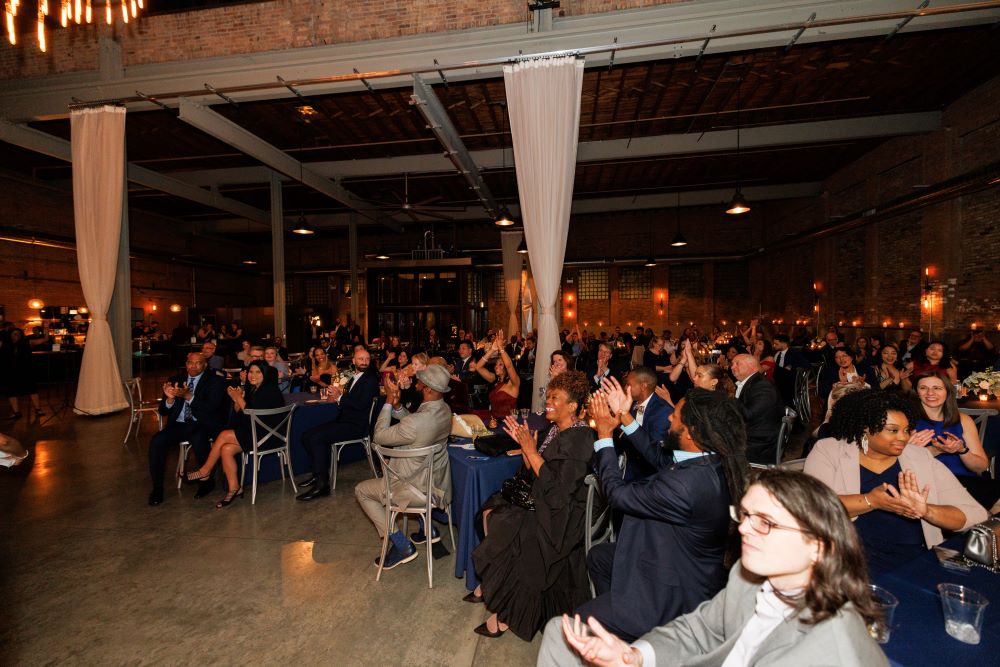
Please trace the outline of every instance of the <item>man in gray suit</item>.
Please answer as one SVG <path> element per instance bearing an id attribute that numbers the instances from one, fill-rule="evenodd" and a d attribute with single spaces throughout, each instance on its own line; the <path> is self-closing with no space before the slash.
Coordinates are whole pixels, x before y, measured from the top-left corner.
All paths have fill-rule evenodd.
<path id="1" fill-rule="evenodd" d="M 401 404 L 399 387 L 389 379 L 385 380 L 386 402 L 376 422 L 373 442 L 379 446 L 412 449 L 446 443 L 451 430 L 452 412 L 442 398 L 449 389 L 450 375 L 444 367 L 434 364 L 416 373 L 417 389 L 422 392 L 422 401 L 416 413 L 409 413 Z M 382 537 L 393 527 L 385 526 L 384 480 L 376 478 L 361 482 L 355 488 L 355 497 Z M 393 469 L 411 483 L 404 488 L 398 488 L 393 491 L 392 501 L 398 504 L 426 502 L 420 489 L 426 488 L 426 473 L 419 474 L 417 459 L 398 458 L 392 464 Z M 446 445 L 435 454 L 433 487 L 436 504 L 441 508 L 451 502 L 450 462 Z M 390 533 L 391 547 L 386 556 L 384 569 L 389 569 L 417 558 L 416 546 L 399 530 Z M 394 426 L 389 426 L 393 416 L 400 421 Z"/>

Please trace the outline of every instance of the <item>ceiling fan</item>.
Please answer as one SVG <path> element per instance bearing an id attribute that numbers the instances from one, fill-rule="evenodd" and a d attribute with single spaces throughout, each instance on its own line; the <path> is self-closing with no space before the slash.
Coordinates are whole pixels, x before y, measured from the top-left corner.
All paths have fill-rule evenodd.
<path id="1" fill-rule="evenodd" d="M 432 219 L 445 220 L 451 220 L 447 213 L 465 212 L 466 207 L 432 206 L 436 202 L 444 198 L 441 194 L 416 202 L 410 202 L 408 192 L 408 174 L 404 173 L 404 193 L 402 197 L 396 192 L 390 193 L 397 202 L 376 202 L 382 211 L 390 211 L 390 216 L 402 213 L 410 217 L 413 221 L 420 222 L 422 216 Z"/>

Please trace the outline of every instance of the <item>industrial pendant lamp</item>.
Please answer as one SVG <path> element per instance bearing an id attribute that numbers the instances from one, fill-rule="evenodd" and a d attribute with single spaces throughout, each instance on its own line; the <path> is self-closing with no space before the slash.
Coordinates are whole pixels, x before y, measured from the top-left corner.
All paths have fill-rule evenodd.
<path id="1" fill-rule="evenodd" d="M 376 251 L 375 255 L 375 259 L 380 260 L 387 260 L 391 257 L 381 248 Z"/>
<path id="2" fill-rule="evenodd" d="M 676 224 L 677 231 L 671 243 L 671 247 L 682 247 L 687 245 L 687 242 L 681 233 L 680 228 L 680 217 L 679 213 L 680 205 L 680 193 L 678 190 L 677 197 L 677 206 L 675 210 Z"/>
<path id="3" fill-rule="evenodd" d="M 741 215 L 750 211 L 750 206 L 746 199 L 741 192 L 741 186 L 738 180 L 734 195 L 725 212 L 730 215 Z M 737 146 L 736 160 L 737 164 L 737 173 L 739 173 L 740 164 L 740 121 L 741 101 L 740 92 L 742 81 L 742 76 L 740 76 L 737 86 L 737 116 L 736 120 Z"/>
<path id="4" fill-rule="evenodd" d="M 522 235 L 522 239 L 519 244 L 516 250 L 517 254 L 528 254 L 528 248 L 526 242 L 526 236 Z"/>
<path id="5" fill-rule="evenodd" d="M 294 233 L 302 235 L 310 235 L 314 234 L 314 231 L 307 221 L 303 213 L 301 213 L 295 225 L 292 230 Z"/>
<path id="6" fill-rule="evenodd" d="M 504 205 L 499 208 L 498 214 L 494 221 L 495 225 L 499 227 L 509 227 L 515 225 L 516 223 L 507 206 Z M 502 171 L 506 171 L 506 149 L 503 143 L 502 134 L 501 137 L 502 163 Z M 506 122 L 506 103 L 500 103 L 505 115 L 505 135 L 509 123 Z"/>

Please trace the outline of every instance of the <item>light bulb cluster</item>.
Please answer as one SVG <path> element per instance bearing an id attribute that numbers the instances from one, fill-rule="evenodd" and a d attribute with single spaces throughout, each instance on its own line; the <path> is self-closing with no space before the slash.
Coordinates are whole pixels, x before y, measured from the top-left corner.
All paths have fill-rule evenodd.
<path id="1" fill-rule="evenodd" d="M 60 8 L 60 25 L 65 28 L 72 24 L 92 24 L 94 20 L 93 0 L 61 0 L 59 4 Z M 17 45 L 17 28 L 15 20 L 21 8 L 21 0 L 5 0 L 5 22 L 8 40 L 11 45 Z M 38 48 L 44 53 L 47 49 L 45 20 L 50 14 L 50 0 L 38 0 L 36 30 Z M 140 11 L 144 9 L 144 0 L 120 0 L 120 11 L 123 22 L 127 23 L 132 19 L 137 18 Z M 108 26 L 113 23 L 115 11 L 113 5 L 118 4 L 118 0 L 105 0 L 105 19 Z"/>

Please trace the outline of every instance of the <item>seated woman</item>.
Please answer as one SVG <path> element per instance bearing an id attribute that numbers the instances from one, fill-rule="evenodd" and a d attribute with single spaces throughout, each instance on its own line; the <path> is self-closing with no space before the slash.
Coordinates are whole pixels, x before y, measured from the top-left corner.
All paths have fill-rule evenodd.
<path id="1" fill-rule="evenodd" d="M 681 346 L 681 358 L 674 372 L 679 373 L 682 368 L 695 388 L 721 392 L 732 399 L 735 395 L 735 386 L 729 374 L 720 365 L 712 363 L 699 365 L 696 360 L 689 340 L 683 340 Z M 668 389 L 664 387 L 657 387 L 655 392 L 663 399 L 672 405 L 671 395 Z"/>
<path id="2" fill-rule="evenodd" d="M 773 382 L 775 365 L 774 354 L 772 345 L 768 340 L 760 339 L 753 343 L 750 347 L 752 355 L 756 358 L 761 369 L 760 372 Z"/>
<path id="3" fill-rule="evenodd" d="M 287 363 L 279 356 L 277 347 L 269 346 L 265 348 L 264 360 L 275 369 L 278 375 L 278 383 L 280 391 L 284 393 L 288 392 L 290 388 L 290 372 Z"/>
<path id="4" fill-rule="evenodd" d="M 214 467 L 220 458 L 227 482 L 227 494 L 215 506 L 220 509 L 228 506 L 235 498 L 243 496 L 243 490 L 238 477 L 238 468 L 235 457 L 253 449 L 253 442 L 250 419 L 243 411 L 250 409 L 272 409 L 284 406 L 284 399 L 278 387 L 277 371 L 263 360 L 252 361 L 247 372 L 247 392 L 239 387 L 228 387 L 227 390 L 233 402 L 233 415 L 230 422 L 230 428 L 221 432 L 213 441 L 210 453 L 201 467 L 186 474 L 186 482 L 199 482 L 210 478 Z M 274 417 L 261 418 L 272 427 L 280 421 Z"/>
<path id="5" fill-rule="evenodd" d="M 732 512 L 744 545 L 739 563 L 731 569 L 726 588 L 696 610 L 650 631 L 631 645 L 610 633 L 593 617 L 584 625 L 578 617 L 554 618 L 547 624 L 537 663 L 541 667 L 589 664 L 609 666 L 698 665 L 842 665 L 872 667 L 889 665 L 885 655 L 869 634 L 868 626 L 881 618 L 871 597 L 862 549 L 846 513 L 831 490 L 800 472 L 763 469 Z"/>
<path id="6" fill-rule="evenodd" d="M 241 349 L 236 355 L 237 359 L 242 365 L 246 365 L 251 361 L 250 356 L 250 350 L 252 346 L 251 340 L 246 339 L 241 340 Z"/>
<path id="7" fill-rule="evenodd" d="M 914 383 L 921 410 L 914 431 L 918 433 L 929 431 L 932 437 L 925 448 L 950 470 L 977 501 L 987 508 L 992 508 L 1000 498 L 1000 481 L 982 477 L 988 466 L 988 459 L 980 439 L 978 430 L 971 416 L 960 412 L 951 387 L 939 373 L 928 373 L 916 377 Z"/>
<path id="8" fill-rule="evenodd" d="M 562 350 L 554 350 L 550 356 L 549 380 L 573 367 L 573 359 L 569 354 Z"/>
<path id="9" fill-rule="evenodd" d="M 541 433 L 530 433 L 527 428 L 508 416 L 504 430 L 521 445 L 524 466 L 517 476 L 503 485 L 507 492 L 493 495 L 484 505 L 485 538 L 471 555 L 481 585 L 464 599 L 470 602 L 485 602 L 492 615 L 474 631 L 488 637 L 498 637 L 509 627 L 520 638 L 529 641 L 551 615 L 569 611 L 590 598 L 582 540 L 587 492 L 584 482 L 593 453 L 594 433 L 581 418 L 591 385 L 583 372 L 565 371 L 550 381 L 547 387 L 545 410 L 547 420 L 553 424 Z"/>
<path id="10" fill-rule="evenodd" d="M 477 373 L 485 380 L 493 385 L 489 392 L 489 411 L 472 411 L 484 419 L 490 418 L 502 420 L 516 410 L 520 386 L 520 380 L 513 363 L 503 345 L 504 338 L 501 331 L 495 338 L 493 342 L 482 359 L 475 363 Z M 489 369 L 490 361 L 495 358 L 493 370 Z"/>
<path id="11" fill-rule="evenodd" d="M 642 365 L 654 371 L 658 377 L 657 384 L 666 384 L 667 377 L 669 376 L 675 365 L 671 360 L 671 355 L 665 351 L 665 340 L 661 337 L 654 335 L 650 340 L 647 348 L 643 354 Z"/>
<path id="12" fill-rule="evenodd" d="M 805 472 L 821 480 L 837 493 L 852 519 L 864 546 L 870 570 L 874 575 L 894 568 L 944 540 L 942 530 L 961 531 L 988 518 L 985 509 L 976 502 L 942 463 L 936 460 L 925 447 L 933 435 L 930 430 L 911 434 L 911 426 L 918 422 L 912 404 L 897 392 L 862 390 L 844 396 L 836 404 L 830 424 L 831 437 L 817 442 L 805 461 Z"/>
<path id="13" fill-rule="evenodd" d="M 951 357 L 943 341 L 932 341 L 924 349 L 911 363 L 911 370 L 914 377 L 928 373 L 936 372 L 946 376 L 951 384 L 958 383 L 958 369 L 957 364 Z"/>
<path id="14" fill-rule="evenodd" d="M 874 363 L 871 355 L 871 351 L 869 339 L 864 336 L 858 336 L 855 340 L 854 345 L 855 359 L 855 363 L 858 364 Z"/>
<path id="15" fill-rule="evenodd" d="M 329 387 L 338 372 L 336 364 L 330 360 L 325 351 L 320 347 L 313 348 L 312 361 L 309 377 L 309 383 L 320 388 L 324 388 Z"/>
<path id="16" fill-rule="evenodd" d="M 905 367 L 899 358 L 898 349 L 895 345 L 891 343 L 881 347 L 873 361 L 872 366 L 878 385 L 877 389 L 888 390 L 897 390 L 909 391 L 911 387 L 910 381 L 911 369 Z"/>

